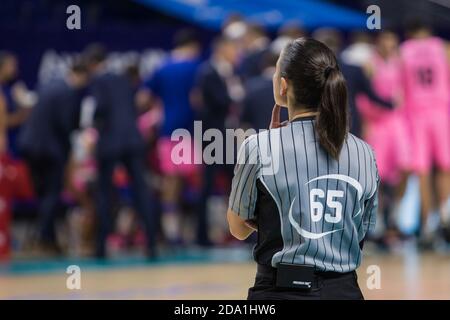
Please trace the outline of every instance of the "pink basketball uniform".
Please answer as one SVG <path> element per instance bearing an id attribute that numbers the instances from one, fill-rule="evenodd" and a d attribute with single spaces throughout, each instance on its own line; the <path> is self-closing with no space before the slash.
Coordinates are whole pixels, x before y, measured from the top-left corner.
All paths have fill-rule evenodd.
<path id="1" fill-rule="evenodd" d="M 403 110 L 401 108 L 393 110 L 389 110 L 382 107 L 371 101 L 366 96 L 358 97 L 357 104 L 365 122 L 365 138 L 369 144 L 373 147 L 376 157 L 377 164 L 382 181 L 389 183 L 396 183 L 400 177 L 400 172 L 409 170 L 410 158 L 409 138 L 407 133 Z M 374 53 L 370 61 L 373 67 L 374 73 L 371 80 L 373 89 L 379 96 L 387 100 L 391 100 L 398 94 L 400 89 L 399 84 L 400 69 L 399 60 L 396 56 L 386 60 Z"/>
<path id="2" fill-rule="evenodd" d="M 412 169 L 418 173 L 427 173 L 434 165 L 443 170 L 450 170 L 450 116 L 448 111 L 450 100 L 450 80 L 449 67 L 444 42 L 436 37 L 421 39 L 414 39 L 404 42 L 401 47 L 402 73 L 402 84 L 409 129 L 412 143 Z"/>

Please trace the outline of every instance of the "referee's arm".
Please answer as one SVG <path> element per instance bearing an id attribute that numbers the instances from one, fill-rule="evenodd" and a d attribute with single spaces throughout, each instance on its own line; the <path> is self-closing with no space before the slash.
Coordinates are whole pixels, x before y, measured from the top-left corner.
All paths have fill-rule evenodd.
<path id="1" fill-rule="evenodd" d="M 259 173 L 259 161 L 257 144 L 257 140 L 256 136 L 250 136 L 243 142 L 239 151 L 235 168 L 234 173 L 229 201 L 229 207 L 227 213 L 227 218 L 231 234 L 236 238 L 240 240 L 246 239 L 249 235 L 253 233 L 256 229 L 253 223 L 255 217 L 254 213 L 257 195 L 256 183 Z"/>

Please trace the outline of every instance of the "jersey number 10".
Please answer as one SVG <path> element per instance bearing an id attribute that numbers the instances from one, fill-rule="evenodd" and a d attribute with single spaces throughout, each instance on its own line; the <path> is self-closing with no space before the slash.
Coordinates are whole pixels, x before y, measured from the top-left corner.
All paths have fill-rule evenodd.
<path id="1" fill-rule="evenodd" d="M 326 202 L 327 207 L 335 210 L 334 216 L 329 213 L 325 213 L 325 221 L 332 223 L 339 223 L 342 219 L 342 204 L 335 199 L 344 197 L 344 192 L 340 190 L 328 190 Z M 311 189 L 310 194 L 310 202 L 311 218 L 313 222 L 317 222 L 321 220 L 323 216 L 324 212 L 324 207 L 322 203 L 319 199 L 325 199 L 325 194 L 324 190 L 320 189 Z"/>

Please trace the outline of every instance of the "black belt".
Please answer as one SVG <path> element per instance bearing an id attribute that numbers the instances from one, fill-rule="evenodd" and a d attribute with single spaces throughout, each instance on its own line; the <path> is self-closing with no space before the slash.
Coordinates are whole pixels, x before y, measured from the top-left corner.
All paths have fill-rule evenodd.
<path id="1" fill-rule="evenodd" d="M 314 272 L 314 276 L 315 280 L 314 287 L 316 287 L 320 281 L 332 279 L 344 278 L 347 277 L 352 276 L 356 278 L 357 276 L 355 271 L 345 272 L 345 273 L 326 271 L 320 271 L 318 270 Z M 276 281 L 277 277 L 277 268 L 270 266 L 259 264 L 257 266 L 257 277 L 263 277 L 270 280 L 271 284 L 274 285 Z"/>

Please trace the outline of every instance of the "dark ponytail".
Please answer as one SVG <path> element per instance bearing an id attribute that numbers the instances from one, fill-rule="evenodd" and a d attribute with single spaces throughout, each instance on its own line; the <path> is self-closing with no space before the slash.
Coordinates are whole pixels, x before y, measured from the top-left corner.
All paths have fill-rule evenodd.
<path id="1" fill-rule="evenodd" d="M 334 158 L 338 158 L 348 131 L 347 93 L 346 83 L 344 78 L 337 66 L 328 68 L 330 69 L 325 71 L 325 83 L 322 91 L 322 95 L 318 107 L 318 112 L 316 124 L 316 130 L 319 137 L 319 141 L 323 148 L 327 150 L 330 155 Z"/>
<path id="2" fill-rule="evenodd" d="M 325 45 L 317 40 L 306 38 L 300 38 L 286 45 L 280 58 L 280 74 L 292 82 L 295 101 L 295 105 L 304 109 L 318 112 L 316 123 L 316 129 L 320 144 L 334 159 L 338 158 L 348 132 L 348 122 L 347 89 L 345 80 L 340 70 L 334 53 Z"/>

